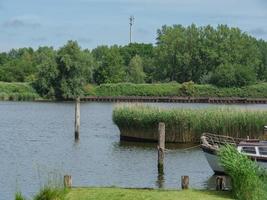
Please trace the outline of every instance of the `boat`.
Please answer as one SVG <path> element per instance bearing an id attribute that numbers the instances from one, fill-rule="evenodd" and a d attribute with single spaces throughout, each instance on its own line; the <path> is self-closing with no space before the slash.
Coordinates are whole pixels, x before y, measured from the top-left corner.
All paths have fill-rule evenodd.
<path id="1" fill-rule="evenodd" d="M 224 168 L 220 165 L 218 154 L 219 148 L 227 144 L 232 145 L 236 148 L 237 148 L 237 151 L 243 154 L 248 156 L 251 159 L 255 161 L 262 167 L 267 169 L 267 141 L 261 141 L 258 139 L 250 139 L 248 138 L 244 139 L 236 138 L 228 136 L 219 135 L 208 133 L 203 133 L 201 137 L 201 147 L 209 164 L 209 165 L 216 175 L 217 174 L 225 174 Z"/>

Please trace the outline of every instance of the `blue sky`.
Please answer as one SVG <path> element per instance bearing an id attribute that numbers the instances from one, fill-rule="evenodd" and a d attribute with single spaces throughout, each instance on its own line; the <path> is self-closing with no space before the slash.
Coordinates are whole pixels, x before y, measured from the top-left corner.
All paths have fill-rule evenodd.
<path id="1" fill-rule="evenodd" d="M 65 44 L 68 39 L 77 40 L 82 47 L 91 49 L 103 44 L 110 45 L 115 44 L 124 45 L 128 43 L 129 39 L 129 15 L 135 15 L 135 22 L 133 26 L 133 42 L 155 43 L 156 30 L 165 24 L 169 25 L 176 24 L 190 25 L 192 23 L 199 25 L 208 25 L 227 24 L 230 26 L 236 26 L 258 38 L 262 38 L 267 40 L 267 0 L 0 0 L 0 51 L 5 51 L 15 48 L 24 47 L 53 46 L 56 48 Z"/>

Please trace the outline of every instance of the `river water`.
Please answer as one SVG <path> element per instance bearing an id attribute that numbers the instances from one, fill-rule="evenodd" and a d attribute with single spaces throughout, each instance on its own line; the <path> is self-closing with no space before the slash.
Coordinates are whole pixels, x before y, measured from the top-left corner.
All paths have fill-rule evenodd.
<path id="1" fill-rule="evenodd" d="M 72 174 L 73 186 L 108 186 L 150 188 L 162 187 L 167 188 L 179 188 L 181 175 L 190 175 L 190 187 L 202 189 L 213 187 L 214 180 L 213 173 L 200 149 L 196 148 L 184 150 L 185 146 L 174 145 L 166 147 L 170 150 L 166 153 L 164 177 L 158 177 L 157 170 L 157 152 L 155 144 L 148 144 L 125 142 L 120 142 L 119 135 L 119 130 L 112 121 L 112 110 L 116 104 L 110 103 L 81 103 L 81 128 L 80 139 L 79 143 L 74 143 L 74 103 L 11 102 L 0 102 L 0 200 L 12 200 L 16 191 L 20 191 L 30 199 L 44 184 L 62 182 L 62 174 Z M 184 104 L 161 103 L 148 105 L 172 108 L 177 107 L 185 107 L 199 108 L 217 105 L 203 104 Z M 267 109 L 267 105 L 235 105 L 243 108 L 254 109 Z"/>

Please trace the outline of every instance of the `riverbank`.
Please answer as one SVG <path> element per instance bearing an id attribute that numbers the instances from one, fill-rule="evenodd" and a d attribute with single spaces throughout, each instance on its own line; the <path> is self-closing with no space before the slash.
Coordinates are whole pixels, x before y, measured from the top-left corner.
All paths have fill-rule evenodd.
<path id="1" fill-rule="evenodd" d="M 30 84 L 26 83 L 14 83 L 0 82 L 0 100 L 20 101 L 31 101 L 40 99 L 40 97 Z"/>
<path id="2" fill-rule="evenodd" d="M 267 111 L 261 111 L 227 108 L 217 108 L 195 109 L 162 109 L 154 107 L 138 105 L 125 105 L 121 106 L 117 106 L 113 112 L 113 122 L 119 127 L 121 139 L 140 141 L 158 141 L 158 123 L 163 121 L 166 125 L 166 142 L 185 143 L 198 142 L 202 133 L 207 132 L 223 135 L 226 135 L 238 138 L 245 138 L 248 136 L 251 138 L 258 138 L 263 137 L 263 128 L 266 124 L 267 118 Z"/>
<path id="3" fill-rule="evenodd" d="M 181 191 L 169 190 L 132 189 L 108 188 L 75 188 L 71 189 L 67 195 L 67 200 L 83 200 L 87 199 L 94 200 L 101 200 L 105 199 L 114 200 L 145 200 L 149 199 L 158 200 L 171 200 L 169 199 L 176 200 L 228 200 L 232 199 L 230 193 L 228 192 L 204 191 L 206 190 L 185 190 Z"/>
<path id="4" fill-rule="evenodd" d="M 238 88 L 221 88 L 210 85 L 189 84 L 187 83 L 182 84 L 176 83 L 146 84 L 117 83 L 119 84 L 86 85 L 83 89 L 85 94 L 81 99 L 83 101 L 110 102 L 166 102 L 189 103 L 218 103 L 229 104 L 256 103 L 263 104 L 267 103 L 267 83 L 261 83 L 249 86 Z M 0 82 L 0 100 L 29 101 L 50 101 L 53 99 L 45 99 L 40 97 L 30 83 L 14 83 Z"/>

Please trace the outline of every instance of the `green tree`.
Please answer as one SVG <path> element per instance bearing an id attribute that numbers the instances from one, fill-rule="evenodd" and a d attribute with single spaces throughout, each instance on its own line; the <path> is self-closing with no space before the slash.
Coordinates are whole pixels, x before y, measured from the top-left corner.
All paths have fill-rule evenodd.
<path id="1" fill-rule="evenodd" d="M 211 83 L 218 86 L 223 87 L 239 87 L 247 85 L 254 83 L 256 79 L 256 75 L 255 71 L 251 68 L 246 66 L 239 65 L 225 64 L 221 64 L 212 75 L 211 79 Z"/>
<path id="2" fill-rule="evenodd" d="M 88 67 L 91 68 L 89 60 L 85 53 L 81 51 L 81 49 L 76 41 L 68 41 L 66 45 L 59 49 L 56 59 L 56 61 L 59 73 L 57 78 L 56 91 L 56 98 L 62 98 L 66 99 L 71 98 L 76 98 L 83 95 L 83 87 L 86 83 L 87 78 L 88 74 Z"/>
<path id="3" fill-rule="evenodd" d="M 94 79 L 97 84 L 108 83 L 115 83 L 124 82 L 126 74 L 123 59 L 117 46 L 113 46 L 109 48 L 105 47 L 100 47 L 94 50 L 93 51 L 93 55 L 94 54 L 98 64 L 98 66 L 95 70 L 94 75 Z M 101 54 L 98 53 L 101 52 Z"/>
<path id="4" fill-rule="evenodd" d="M 128 73 L 128 81 L 134 83 L 144 83 L 145 75 L 145 74 L 143 70 L 143 62 L 141 57 L 137 55 L 131 59 L 131 60 L 129 64 Z"/>
<path id="5" fill-rule="evenodd" d="M 33 84 L 36 90 L 41 96 L 49 98 L 53 98 L 52 99 L 56 97 L 55 91 L 57 86 L 57 80 L 59 73 L 59 72 L 56 61 L 56 54 L 52 48 L 44 47 L 37 49 L 36 60 L 37 64 L 38 62 L 38 70 L 34 84 Z"/>

